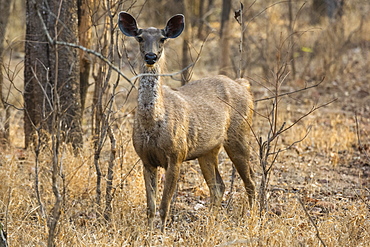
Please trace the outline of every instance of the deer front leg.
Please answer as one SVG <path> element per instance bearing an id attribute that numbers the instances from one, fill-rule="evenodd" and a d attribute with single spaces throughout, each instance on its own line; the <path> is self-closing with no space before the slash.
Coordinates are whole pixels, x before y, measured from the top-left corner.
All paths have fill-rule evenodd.
<path id="1" fill-rule="evenodd" d="M 144 177 L 146 190 L 147 204 L 147 210 L 148 224 L 151 231 L 153 228 L 153 221 L 155 216 L 156 208 L 156 204 L 157 184 L 157 168 L 144 165 Z"/>
<path id="2" fill-rule="evenodd" d="M 165 180 L 163 194 L 159 212 L 161 217 L 162 223 L 161 231 L 164 233 L 166 224 L 167 216 L 169 211 L 171 200 L 173 196 L 177 183 L 179 176 L 179 170 L 180 164 L 170 164 L 166 171 L 165 176 Z"/>

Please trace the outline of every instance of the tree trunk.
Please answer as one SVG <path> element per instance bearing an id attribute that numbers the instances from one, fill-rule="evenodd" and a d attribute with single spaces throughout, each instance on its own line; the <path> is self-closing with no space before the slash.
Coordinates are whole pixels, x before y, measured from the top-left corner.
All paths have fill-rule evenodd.
<path id="1" fill-rule="evenodd" d="M 7 243 L 6 235 L 3 230 L 3 227 L 0 221 L 0 247 L 6 247 L 8 246 Z"/>
<path id="2" fill-rule="evenodd" d="M 185 28 L 183 36 L 182 53 L 182 69 L 186 68 L 190 63 L 189 44 L 190 37 L 191 33 L 191 29 L 192 27 L 191 22 L 189 19 Z M 181 83 L 183 85 L 184 85 L 189 81 L 191 77 L 190 68 L 187 69 L 182 72 Z M 183 11 L 184 16 L 187 16 L 189 12 L 189 7 L 187 2 L 186 4 L 186 0 L 183 0 L 183 8 L 182 13 Z"/>
<path id="3" fill-rule="evenodd" d="M 91 49 L 91 36 L 92 32 L 91 28 L 92 26 L 91 15 L 89 11 L 92 8 L 93 4 L 92 5 L 93 0 L 78 0 L 78 26 L 79 44 L 87 48 Z M 80 62 L 80 86 L 81 104 L 81 108 L 82 114 L 85 107 L 85 103 L 87 92 L 89 85 L 89 79 L 91 64 L 90 60 L 88 56 L 84 51 L 80 50 L 79 52 Z"/>
<path id="4" fill-rule="evenodd" d="M 50 35 L 51 39 L 61 41 L 72 43 L 77 43 L 78 29 L 77 2 L 73 1 L 45 0 L 27 0 L 27 22 L 26 30 L 24 84 L 25 123 L 24 127 L 25 133 L 25 147 L 29 146 L 37 129 L 47 133 L 51 133 L 52 123 L 51 118 L 54 105 L 58 104 L 58 114 L 60 114 L 61 125 L 64 136 L 64 141 L 72 143 L 75 148 L 79 147 L 82 143 L 81 110 L 79 75 L 79 62 L 77 50 L 66 46 L 51 44 L 48 41 L 45 28 Z M 41 22 L 40 15 L 43 19 Z"/>
<path id="5" fill-rule="evenodd" d="M 289 14 L 289 20 L 290 46 L 290 62 L 292 74 L 293 79 L 295 79 L 296 75 L 296 70 L 294 56 L 294 47 L 295 43 L 294 38 L 294 24 L 293 11 L 292 0 L 289 0 L 288 4 Z"/>
<path id="6" fill-rule="evenodd" d="M 12 2 L 11 0 L 0 0 L 0 7 L 1 11 L 0 20 L 0 119 L 4 124 L 0 130 L 0 141 L 1 143 L 5 143 L 8 141 L 9 137 L 9 106 L 7 106 L 3 95 L 3 70 L 2 72 L 3 64 L 4 41 L 4 40 L 10 12 L 10 6 Z"/>
<path id="7" fill-rule="evenodd" d="M 340 19 L 343 14 L 343 10 L 344 0 L 312 0 L 311 11 L 312 9 L 311 18 L 311 23 L 316 24 L 320 23 L 321 18 L 325 16 L 329 17 L 331 19 Z"/>
<path id="8" fill-rule="evenodd" d="M 204 1 L 200 1 L 199 4 L 198 22 L 198 35 L 197 33 L 198 39 L 203 40 L 204 38 L 203 31 L 204 21 L 203 17 L 204 19 L 204 7 L 205 3 Z"/>
<path id="9" fill-rule="evenodd" d="M 225 75 L 231 76 L 231 69 L 230 52 L 229 37 L 230 21 L 231 1 L 229 0 L 223 0 L 222 10 L 221 17 L 220 40 L 220 64 L 219 73 Z"/>

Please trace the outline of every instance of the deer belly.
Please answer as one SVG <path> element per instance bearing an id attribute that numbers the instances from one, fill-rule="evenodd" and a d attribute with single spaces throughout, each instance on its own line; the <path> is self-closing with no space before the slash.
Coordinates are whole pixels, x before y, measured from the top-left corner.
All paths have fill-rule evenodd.
<path id="1" fill-rule="evenodd" d="M 212 135 L 206 135 L 204 136 L 200 135 L 196 140 L 192 141 L 188 141 L 188 152 L 186 158 L 186 160 L 191 160 L 196 159 L 212 151 L 212 150 L 219 149 L 222 147 L 224 140 L 225 139 L 222 131 L 220 131 L 216 133 L 218 134 Z"/>

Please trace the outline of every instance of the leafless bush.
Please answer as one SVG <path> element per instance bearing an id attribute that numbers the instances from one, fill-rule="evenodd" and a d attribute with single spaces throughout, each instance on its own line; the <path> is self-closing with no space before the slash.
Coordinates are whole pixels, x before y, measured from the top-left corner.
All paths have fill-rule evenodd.
<path id="1" fill-rule="evenodd" d="M 210 223 L 207 211 L 193 207 L 197 203 L 203 205 L 207 192 L 199 179 L 195 164 L 189 164 L 195 176 L 184 188 L 179 187 L 173 230 L 165 237 L 157 233 L 150 239 L 146 233 L 145 211 L 141 172 L 130 141 L 130 112 L 119 109 L 126 100 L 131 81 L 125 76 L 127 69 L 119 54 L 128 50 L 124 47 L 117 47 L 117 37 L 113 33 L 114 47 L 112 55 L 110 49 L 111 29 L 115 24 L 114 16 L 116 11 L 134 9 L 149 21 L 153 18 L 143 1 L 99 1 L 99 12 L 90 7 L 90 17 L 94 22 L 92 40 L 93 47 L 58 40 L 50 42 L 60 46 L 67 46 L 84 51 L 94 70 L 86 102 L 84 126 L 86 142 L 82 154 L 75 156 L 63 142 L 65 135 L 58 136 L 59 110 L 53 111 L 56 123 L 46 145 L 40 128 L 35 126 L 36 139 L 30 150 L 23 150 L 22 119 L 22 99 L 13 100 L 13 93 L 21 95 L 23 90 L 18 81 L 22 81 L 22 58 L 16 54 L 8 56 L 3 64 L 3 76 L 6 80 L 2 95 L 9 110 L 10 141 L 0 154 L 0 220 L 7 235 L 7 241 L 10 246 L 46 245 L 50 226 L 55 227 L 54 244 L 69 243 L 73 245 L 147 245 L 170 246 L 174 244 L 221 246 L 253 243 L 261 246 L 274 245 L 314 245 L 320 236 L 328 245 L 366 245 L 369 239 L 369 191 L 367 185 L 369 152 L 367 136 L 368 130 L 368 93 L 366 81 L 368 41 L 366 36 L 369 19 L 366 15 L 370 5 L 358 0 L 345 2 L 343 28 L 337 28 L 326 22 L 313 26 L 309 21 L 308 3 L 301 9 L 303 1 L 291 1 L 294 26 L 289 21 L 287 1 L 274 5 L 269 13 L 263 9 L 278 1 L 257 1 L 253 7 L 245 6 L 243 47 L 244 59 L 241 74 L 249 76 L 257 95 L 266 94 L 256 98 L 254 137 L 255 154 L 259 178 L 264 179 L 260 186 L 266 200 L 259 199 L 261 214 L 245 215 L 243 200 L 235 200 L 225 219 Z M 212 74 L 217 66 L 218 37 L 215 31 L 208 39 L 198 67 L 194 67 L 194 77 Z M 336 208 L 324 215 L 317 215 L 314 208 L 303 196 L 301 208 L 296 189 L 303 191 L 315 199 L 329 200 Z M 330 97 L 326 90 L 330 85 L 336 90 L 350 94 L 326 109 L 316 110 L 327 103 L 316 106 L 313 102 Z M 279 217 L 263 213 L 275 208 L 276 199 L 271 192 L 276 180 L 282 180 L 283 195 L 277 199 L 285 200 Z M 100 124 L 96 126 L 95 111 L 99 106 L 91 106 L 92 86 L 104 86 L 108 77 L 109 83 L 100 94 L 101 106 Z M 208 30 L 217 30 L 220 2 L 214 1 L 215 6 L 203 20 Z M 239 67 L 237 25 L 232 41 L 235 73 Z M 99 154 L 96 160 L 100 170 L 100 205 L 97 206 L 96 179 L 97 171 L 94 165 L 94 153 Z M 93 126 L 97 128 L 100 150 L 94 149 Z M 122 94 L 120 86 L 115 88 L 118 76 L 128 89 Z M 363 97 L 353 97 L 352 87 L 357 87 Z M 289 176 L 293 173 L 305 180 L 304 185 Z M 348 111 L 349 101 L 358 112 L 357 116 Z M 237 192 L 243 189 L 235 182 L 234 196 L 243 196 Z M 315 125 L 310 129 L 305 125 L 314 118 Z M 159 18 L 167 19 L 158 8 L 156 14 Z M 293 81 L 292 61 L 296 67 L 296 77 Z M 294 190 L 285 189 L 285 183 L 292 183 Z M 323 199 L 322 191 L 327 189 L 328 195 Z M 222 175 L 230 172 L 221 166 Z M 163 9 L 168 1 L 160 0 Z M 193 39 L 195 48 L 200 43 Z M 313 106 L 307 110 L 307 101 Z M 169 14 L 174 14 L 173 9 L 168 9 Z M 336 84 L 331 84 L 332 79 L 336 79 Z M 284 175 L 275 177 L 275 172 Z M 327 78 L 319 84 L 325 74 Z M 61 200 L 59 211 L 57 200 Z M 4 117 L 7 112 L 0 110 Z M 286 39 L 282 47 L 282 37 Z M 328 180 L 321 185 L 320 180 Z M 197 194 L 190 197 L 186 193 Z M 316 177 L 310 177 L 311 171 Z"/>
<path id="2" fill-rule="evenodd" d="M 298 139 L 292 143 L 282 147 L 279 141 L 282 137 L 284 133 L 293 128 L 295 125 L 318 109 L 332 102 L 329 102 L 319 106 L 314 106 L 306 113 L 298 117 L 295 121 L 286 126 L 286 121 L 280 122 L 280 114 L 284 97 L 319 86 L 323 80 L 319 83 L 289 92 L 285 93 L 281 93 L 281 87 L 286 83 L 291 68 L 295 73 L 295 65 L 292 53 L 294 53 L 294 41 L 293 37 L 294 33 L 291 33 L 287 38 L 280 37 L 279 43 L 276 48 L 274 55 L 276 59 L 273 66 L 269 67 L 270 74 L 264 79 L 264 83 L 253 80 L 258 84 L 266 89 L 272 96 L 267 98 L 255 100 L 255 102 L 268 101 L 265 105 L 264 113 L 256 110 L 255 112 L 262 120 L 268 123 L 268 131 L 264 134 L 258 134 L 256 129 L 252 130 L 253 135 L 257 143 L 257 154 L 262 174 L 259 192 L 259 209 L 261 217 L 263 212 L 268 211 L 268 202 L 267 193 L 271 172 L 280 153 L 287 150 L 307 137 L 310 129 L 306 129 L 306 133 L 302 139 Z M 243 18 L 243 4 L 235 13 L 235 17 L 241 27 L 241 32 L 239 49 L 240 57 L 239 68 L 237 74 L 242 76 L 243 52 L 242 48 L 243 40 L 244 25 Z M 290 21 L 289 30 L 293 32 L 293 19 L 291 11 L 291 2 L 289 2 L 289 17 Z M 233 172 L 231 186 L 231 191 L 232 188 L 235 170 Z"/>

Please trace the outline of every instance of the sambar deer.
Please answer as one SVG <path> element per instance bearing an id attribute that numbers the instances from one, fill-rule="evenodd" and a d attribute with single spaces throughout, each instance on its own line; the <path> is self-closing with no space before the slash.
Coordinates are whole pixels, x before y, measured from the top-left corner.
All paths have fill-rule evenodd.
<path id="1" fill-rule="evenodd" d="M 233 80 L 225 76 L 215 76 L 191 82 L 177 89 L 172 89 L 164 85 L 160 76 L 161 70 L 159 61 L 163 55 L 163 47 L 166 40 L 178 37 L 183 31 L 185 24 L 184 15 L 178 14 L 169 19 L 165 28 L 161 29 L 151 27 L 144 29 L 138 28 L 136 20 L 133 16 L 126 12 L 120 12 L 118 23 L 120 29 L 126 36 L 135 37 L 139 44 L 142 61 L 140 83 L 138 90 L 138 99 L 133 131 L 133 142 L 135 150 L 143 162 L 143 168 L 147 199 L 149 228 L 153 230 L 153 220 L 156 212 L 157 176 L 157 168 L 162 167 L 166 170 L 163 194 L 159 210 L 162 223 L 161 230 L 164 232 L 171 201 L 179 178 L 180 166 L 184 161 L 198 159 L 202 173 L 209 188 L 212 208 L 217 208 L 221 206 L 225 186 L 218 170 L 218 154 L 223 146 L 243 181 L 247 192 L 250 206 L 252 205 L 255 195 L 255 187 L 253 179 L 253 171 L 248 163 L 250 158 L 248 141 L 250 134 L 250 128 L 252 123 L 253 103 L 249 82 L 243 79 Z"/>

